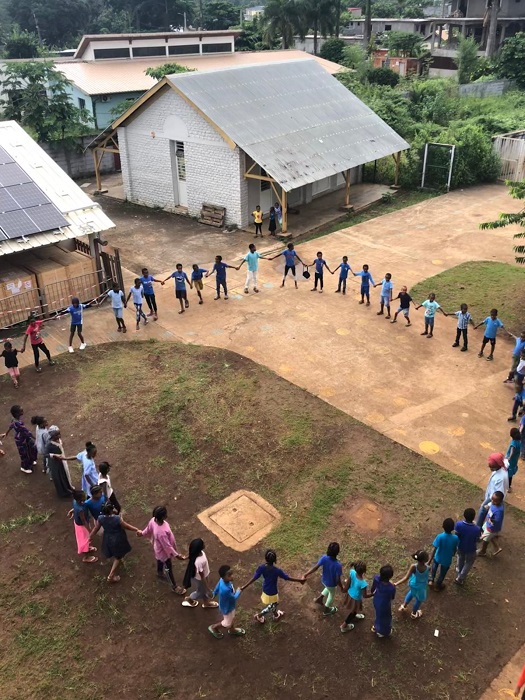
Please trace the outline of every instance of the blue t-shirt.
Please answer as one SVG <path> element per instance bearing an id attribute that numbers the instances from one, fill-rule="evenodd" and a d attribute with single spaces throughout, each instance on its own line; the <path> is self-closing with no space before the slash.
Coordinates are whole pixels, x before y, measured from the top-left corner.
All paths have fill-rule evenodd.
<path id="1" fill-rule="evenodd" d="M 144 290 L 144 294 L 150 295 L 154 294 L 153 288 L 153 284 L 152 283 L 154 279 L 152 275 L 150 274 L 146 276 L 141 276 L 140 279 L 141 282 Z"/>
<path id="2" fill-rule="evenodd" d="M 200 268 L 197 270 L 192 269 L 191 278 L 193 281 L 198 280 L 202 280 L 203 276 L 207 271 L 207 270 Z"/>
<path id="3" fill-rule="evenodd" d="M 472 553 L 476 552 L 478 539 L 481 535 L 481 528 L 474 523 L 468 523 L 465 521 L 458 521 L 455 526 L 455 530 L 459 540 L 458 547 L 458 551 L 465 553 Z"/>
<path id="4" fill-rule="evenodd" d="M 322 582 L 326 587 L 331 588 L 337 586 L 341 575 L 342 575 L 342 564 L 337 559 L 324 554 L 319 560 L 317 565 L 322 567 L 322 574 L 321 578 Z"/>
<path id="5" fill-rule="evenodd" d="M 84 525 L 81 519 L 81 513 L 84 513 L 85 519 L 88 523 L 90 518 L 89 512 L 87 506 L 87 502 L 80 504 L 75 500 L 73 502 L 73 508 L 74 514 L 73 516 L 75 524 L 80 525 Z"/>
<path id="6" fill-rule="evenodd" d="M 215 263 L 213 269 L 216 273 L 216 279 L 219 280 L 226 280 L 226 274 L 227 264 L 223 262 L 218 262 L 220 263 Z"/>
<path id="7" fill-rule="evenodd" d="M 499 318 L 493 319 L 489 316 L 482 322 L 486 327 L 485 331 L 484 336 L 489 339 L 495 339 L 498 331 L 504 325 Z"/>
<path id="8" fill-rule="evenodd" d="M 503 504 L 497 505 L 491 504 L 487 514 L 486 523 L 486 527 L 487 531 L 493 533 L 501 532 L 504 516 L 504 508 Z"/>
<path id="9" fill-rule="evenodd" d="M 269 596 L 273 596 L 278 594 L 278 579 L 289 580 L 289 576 L 279 568 L 275 566 L 269 566 L 266 564 L 261 564 L 257 569 L 254 575 L 254 579 L 256 580 L 262 576 L 263 578 L 263 584 L 262 588 L 264 593 Z"/>
<path id="10" fill-rule="evenodd" d="M 433 545 L 436 549 L 434 558 L 436 562 L 443 566 L 448 567 L 451 565 L 453 556 L 454 556 L 457 550 L 459 539 L 456 534 L 441 532 L 434 540 Z"/>
<path id="11" fill-rule="evenodd" d="M 288 250 L 283 251 L 282 254 L 285 258 L 285 264 L 290 267 L 294 265 L 295 267 L 297 254 L 295 250 Z"/>
<path id="12" fill-rule="evenodd" d="M 94 500 L 91 496 L 85 503 L 86 508 L 96 521 L 101 514 L 102 507 L 106 501 L 106 497 L 103 493 L 99 500 Z"/>
<path id="13" fill-rule="evenodd" d="M 520 456 L 521 448 L 521 440 L 517 440 L 513 439 L 510 443 L 506 452 L 505 457 L 509 461 L 508 472 L 509 477 L 514 476 L 518 470 L 518 461 Z M 514 449 L 512 457 L 509 456 L 513 447 Z"/>
<path id="14" fill-rule="evenodd" d="M 326 263 L 324 259 L 320 258 L 316 258 L 315 263 L 315 267 L 316 273 L 321 274 L 323 273 L 323 268 Z"/>
<path id="15" fill-rule="evenodd" d="M 257 252 L 250 252 L 245 255 L 244 260 L 247 262 L 249 271 L 254 272 L 258 271 L 258 260 L 262 256 Z"/>
<path id="16" fill-rule="evenodd" d="M 214 597 L 218 595 L 219 599 L 219 608 L 223 616 L 235 611 L 236 601 L 240 594 L 240 590 L 235 591 L 232 582 L 226 582 L 221 578 L 218 582 L 213 592 Z"/>
<path id="17" fill-rule="evenodd" d="M 361 271 L 357 273 L 356 274 L 355 272 L 356 276 L 360 276 L 362 279 L 361 284 L 365 287 L 371 285 L 369 284 L 374 284 L 374 281 L 370 272 L 368 271 Z"/>
<path id="18" fill-rule="evenodd" d="M 513 351 L 513 356 L 518 357 L 520 357 L 522 351 L 525 347 L 525 341 L 521 340 L 520 336 L 515 341 L 515 347 Z"/>
<path id="19" fill-rule="evenodd" d="M 368 584 L 366 580 L 358 578 L 356 571 L 352 568 L 349 573 L 350 585 L 348 591 L 349 596 L 355 600 L 362 600 L 363 590 L 367 588 Z"/>
<path id="20" fill-rule="evenodd" d="M 175 282 L 175 289 L 178 291 L 184 291 L 186 288 L 187 274 L 183 271 L 180 272 L 176 271 L 172 273 L 171 278 L 173 278 Z"/>
<path id="21" fill-rule="evenodd" d="M 340 268 L 340 273 L 339 278 L 343 280 L 343 279 L 347 279 L 349 270 L 351 269 L 349 264 L 347 263 L 341 263 Z"/>
<path id="22" fill-rule="evenodd" d="M 388 281 L 385 279 L 383 279 L 381 285 L 381 296 L 390 298 L 391 292 L 393 289 L 393 285 L 394 287 L 392 280 Z"/>
<path id="23" fill-rule="evenodd" d="M 68 311 L 71 316 L 71 325 L 82 325 L 83 321 L 83 310 L 86 306 L 84 304 L 80 304 L 76 307 L 72 305 L 68 307 Z"/>

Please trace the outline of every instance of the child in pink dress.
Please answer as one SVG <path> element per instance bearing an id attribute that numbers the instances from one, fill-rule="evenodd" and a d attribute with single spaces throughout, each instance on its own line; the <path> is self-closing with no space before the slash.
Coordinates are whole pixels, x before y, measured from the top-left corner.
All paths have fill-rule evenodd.
<path id="1" fill-rule="evenodd" d="M 174 535 L 167 521 L 167 509 L 163 506 L 157 506 L 153 511 L 153 516 L 144 530 L 137 532 L 137 536 L 148 537 L 152 543 L 157 564 L 157 577 L 162 578 L 167 577 L 171 584 L 174 592 L 179 595 L 184 595 L 187 591 L 182 587 L 177 585 L 173 574 L 172 565 L 172 557 L 185 561 L 186 557 L 181 555 L 177 551 L 177 547 Z"/>

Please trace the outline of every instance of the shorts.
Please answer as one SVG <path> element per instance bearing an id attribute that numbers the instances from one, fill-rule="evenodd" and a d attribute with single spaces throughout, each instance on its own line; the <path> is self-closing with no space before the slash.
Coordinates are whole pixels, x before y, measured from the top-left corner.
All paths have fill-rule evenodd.
<path id="1" fill-rule="evenodd" d="M 82 331 L 82 324 L 71 324 L 70 327 L 70 332 L 73 333 L 77 330 L 80 334 Z"/>
<path id="2" fill-rule="evenodd" d="M 409 308 L 398 307 L 397 314 L 402 313 L 406 317 L 408 317 L 409 313 Z"/>
<path id="3" fill-rule="evenodd" d="M 175 295 L 177 299 L 184 299 L 184 301 L 187 297 L 187 293 L 186 290 L 176 290 L 175 293 Z"/>
<path id="4" fill-rule="evenodd" d="M 370 290 L 370 286 L 368 285 L 361 285 L 361 292 L 360 290 L 361 295 L 369 295 Z"/>
<path id="5" fill-rule="evenodd" d="M 490 343 L 493 348 L 495 347 L 496 343 L 496 338 L 489 338 L 485 336 L 484 335 L 483 342 L 486 343 Z"/>
<path id="6" fill-rule="evenodd" d="M 498 537 L 501 535 L 501 531 L 495 532 L 483 531 L 482 535 L 481 536 L 481 540 L 484 542 L 489 542 Z"/>
<path id="7" fill-rule="evenodd" d="M 426 315 L 424 317 L 425 324 L 431 327 L 435 326 L 434 325 L 434 316 L 430 317 Z"/>
<path id="8" fill-rule="evenodd" d="M 291 271 L 294 278 L 296 277 L 296 266 L 294 265 L 285 265 L 284 273 L 284 277 L 286 277 L 288 273 L 288 271 Z"/>
<path id="9" fill-rule="evenodd" d="M 229 628 L 233 626 L 235 615 L 235 610 L 234 610 L 229 613 L 223 615 L 223 619 L 221 623 L 222 627 L 227 628 Z"/>
<path id="10" fill-rule="evenodd" d="M 196 290 L 203 290 L 203 283 L 202 279 L 196 279 L 198 280 L 193 280 L 193 284 Z"/>
<path id="11" fill-rule="evenodd" d="M 391 301 L 390 296 L 386 296 L 382 295 L 380 297 L 380 302 L 385 305 L 388 306 L 390 306 Z"/>
<path id="12" fill-rule="evenodd" d="M 123 309 L 122 307 L 118 308 L 114 308 L 113 306 L 113 311 L 115 318 L 120 319 L 124 318 L 123 317 Z"/>
<path id="13" fill-rule="evenodd" d="M 335 586 L 333 587 L 329 587 L 325 586 L 323 590 L 321 596 L 326 597 L 325 606 L 328 607 L 332 607 L 335 595 Z"/>
<path id="14" fill-rule="evenodd" d="M 19 367 L 10 367 L 12 368 L 8 368 L 8 371 L 9 375 L 13 378 L 15 378 L 20 376 L 20 372 Z"/>
<path id="15" fill-rule="evenodd" d="M 275 604 L 279 602 L 279 595 L 277 594 L 269 596 L 263 592 L 261 595 L 261 602 L 265 605 Z"/>

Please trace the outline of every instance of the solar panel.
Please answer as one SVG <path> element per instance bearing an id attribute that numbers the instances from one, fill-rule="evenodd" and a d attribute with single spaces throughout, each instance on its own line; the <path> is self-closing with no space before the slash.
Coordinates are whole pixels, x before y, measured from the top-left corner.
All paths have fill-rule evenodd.
<path id="1" fill-rule="evenodd" d="M 32 182 L 9 187 L 4 190 L 20 205 L 16 208 L 27 209 L 25 208 L 51 203 L 47 197 L 37 185 Z"/>
<path id="2" fill-rule="evenodd" d="M 67 226 L 68 222 L 56 208 L 52 203 L 47 203 L 39 206 L 26 209 L 25 212 L 35 224 L 41 232 L 55 229 L 61 226 Z"/>
<path id="3" fill-rule="evenodd" d="M 0 213 L 0 227 L 4 232 L 8 239 L 12 239 L 30 235 L 40 231 L 39 227 L 28 216 L 25 211 L 18 209 L 20 210 Z"/>
<path id="4" fill-rule="evenodd" d="M 9 188 L 0 188 L 0 212 L 13 211 L 21 208 L 15 199 L 9 194 Z"/>
<path id="5" fill-rule="evenodd" d="M 15 162 L 0 164 L 0 186 L 5 187 L 17 184 L 26 183 L 30 183 L 31 179 Z"/>
<path id="6" fill-rule="evenodd" d="M 2 148 L 0 146 L 0 165 L 7 163 L 9 163 L 14 162 L 13 158 Z"/>

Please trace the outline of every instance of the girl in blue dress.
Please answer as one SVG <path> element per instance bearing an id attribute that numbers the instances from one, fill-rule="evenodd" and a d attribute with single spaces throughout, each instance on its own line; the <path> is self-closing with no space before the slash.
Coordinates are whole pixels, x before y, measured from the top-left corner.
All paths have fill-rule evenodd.
<path id="1" fill-rule="evenodd" d="M 388 637 L 392 634 L 392 601 L 395 599 L 396 589 L 395 585 L 391 582 L 394 572 L 391 565 L 386 565 L 381 567 L 379 574 L 374 577 L 371 589 L 376 616 L 374 624 L 371 629 L 379 638 Z"/>
<path id="2" fill-rule="evenodd" d="M 87 441 L 85 450 L 77 454 L 76 459 L 82 466 L 82 490 L 86 493 L 88 497 L 91 497 L 91 487 L 92 487 L 98 484 L 98 471 L 97 471 L 94 459 L 97 453 L 96 447 L 91 441 Z"/>
<path id="3" fill-rule="evenodd" d="M 427 597 L 429 574 L 430 569 L 427 563 L 429 560 L 429 553 L 423 550 L 418 550 L 412 557 L 417 563 L 410 566 L 405 576 L 393 585 L 398 586 L 408 580 L 409 582 L 409 590 L 402 605 L 400 606 L 399 611 L 404 612 L 408 604 L 414 599 L 413 609 L 411 615 L 412 619 L 418 619 L 423 615 L 420 607 Z"/>

